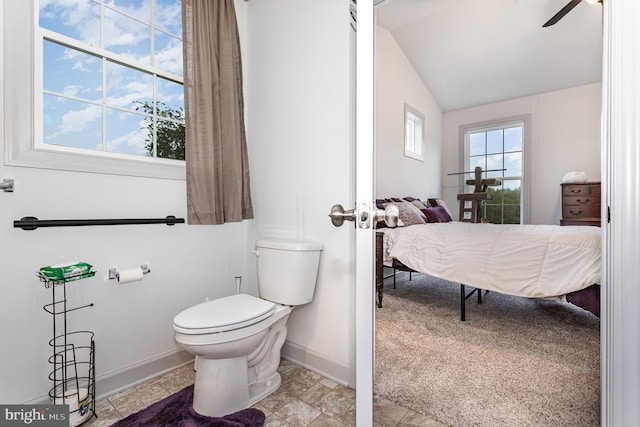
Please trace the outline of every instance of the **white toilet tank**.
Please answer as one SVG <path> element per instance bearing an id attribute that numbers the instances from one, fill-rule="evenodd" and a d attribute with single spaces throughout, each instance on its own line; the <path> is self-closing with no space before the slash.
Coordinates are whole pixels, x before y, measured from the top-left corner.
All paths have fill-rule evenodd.
<path id="1" fill-rule="evenodd" d="M 258 289 L 261 298 L 277 303 L 292 306 L 306 304 L 312 301 L 314 293 L 319 265 L 320 254 L 323 248 L 322 243 L 312 242 L 301 242 L 278 240 L 257 240 L 256 245 Z"/>

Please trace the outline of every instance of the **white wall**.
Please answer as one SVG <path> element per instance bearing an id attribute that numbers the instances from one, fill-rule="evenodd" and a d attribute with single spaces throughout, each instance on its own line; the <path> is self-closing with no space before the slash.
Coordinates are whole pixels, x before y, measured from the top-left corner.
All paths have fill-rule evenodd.
<path id="1" fill-rule="evenodd" d="M 334 228 L 331 224 L 327 214 L 334 203 L 352 204 L 352 120 L 351 81 L 353 52 L 351 48 L 352 36 L 349 24 L 348 4 L 341 0 L 331 0 L 319 2 L 301 2 L 297 0 L 248 1 L 248 71 L 249 114 L 248 141 L 256 220 L 249 226 L 249 241 L 267 237 L 313 240 L 324 244 L 318 281 L 313 303 L 295 308 L 288 323 L 288 338 L 283 351 L 286 356 L 342 382 L 354 383 L 354 285 L 351 267 L 352 250 L 351 227 Z M 252 255 L 248 255 L 250 267 L 254 261 Z"/>
<path id="2" fill-rule="evenodd" d="M 0 357 L 0 403 L 34 402 L 45 399 L 51 384 L 48 378 L 51 367 L 47 361 L 51 353 L 48 342 L 52 337 L 52 317 L 41 308 L 51 302 L 52 292 L 39 282 L 35 273 L 40 267 L 70 260 L 81 260 L 93 264 L 97 272 L 95 277 L 67 285 L 69 305 L 73 307 L 90 303 L 96 305 L 69 314 L 69 329 L 95 331 L 97 388 L 98 396 L 191 358 L 180 351 L 173 338 L 172 319 L 179 311 L 208 297 L 221 297 L 235 292 L 234 275 L 246 275 L 247 223 L 218 226 L 159 225 L 46 228 L 30 231 L 13 228 L 13 221 L 25 216 L 35 216 L 41 219 L 130 218 L 175 216 L 186 217 L 185 181 L 58 171 L 0 164 L 0 179 L 11 178 L 15 180 L 15 191 L 11 193 L 0 192 L 0 289 L 0 335 L 3 341 Z M 151 272 L 142 281 L 121 286 L 105 278 L 110 267 L 126 268 L 138 266 L 148 262 Z M 0 121 L 0 146 L 4 147 L 11 136 L 4 133 L 4 123 Z M 245 3 L 238 0 L 240 23 L 244 22 Z M 11 66 L 11 58 L 3 57 L 4 67 Z M 1 102 L 0 113 L 12 107 Z M 21 126 L 32 126 L 25 117 Z"/>
<path id="3" fill-rule="evenodd" d="M 443 197 L 450 207 L 458 207 L 456 196 L 460 191 L 459 177 L 446 175 L 460 170 L 461 147 L 459 130 L 460 126 L 528 114 L 532 115 L 529 151 L 525 153 L 529 160 L 530 198 L 530 224 L 558 224 L 561 217 L 561 179 L 567 171 L 586 171 L 590 181 L 600 181 L 600 131 L 601 109 L 601 83 L 596 83 L 482 106 L 445 113 L 443 121 L 443 160 L 442 167 Z"/>
<path id="4" fill-rule="evenodd" d="M 442 112 L 439 106 L 389 31 L 378 26 L 376 36 L 376 113 L 376 198 L 412 196 L 424 199 L 441 195 L 441 174 Z M 423 154 L 424 162 L 404 156 L 404 106 L 405 102 L 425 115 L 425 126 L 426 142 Z"/>

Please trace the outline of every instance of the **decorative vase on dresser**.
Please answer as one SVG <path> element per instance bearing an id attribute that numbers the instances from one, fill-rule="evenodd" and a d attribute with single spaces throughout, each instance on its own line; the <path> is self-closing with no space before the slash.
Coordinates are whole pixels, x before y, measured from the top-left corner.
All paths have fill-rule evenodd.
<path id="1" fill-rule="evenodd" d="M 577 225 L 600 226 L 601 222 L 601 186 L 600 182 L 586 182 L 582 183 L 562 183 L 562 218 L 559 224 L 563 226 Z"/>

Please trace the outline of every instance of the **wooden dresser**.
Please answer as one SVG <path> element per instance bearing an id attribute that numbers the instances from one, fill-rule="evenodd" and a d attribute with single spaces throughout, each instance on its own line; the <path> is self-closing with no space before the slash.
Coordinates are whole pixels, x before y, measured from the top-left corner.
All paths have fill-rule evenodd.
<path id="1" fill-rule="evenodd" d="M 561 184 L 562 190 L 562 218 L 559 224 L 563 226 L 574 225 L 580 225 L 601 226 L 601 187 L 600 182 L 586 182 L 584 183 L 565 183 Z"/>

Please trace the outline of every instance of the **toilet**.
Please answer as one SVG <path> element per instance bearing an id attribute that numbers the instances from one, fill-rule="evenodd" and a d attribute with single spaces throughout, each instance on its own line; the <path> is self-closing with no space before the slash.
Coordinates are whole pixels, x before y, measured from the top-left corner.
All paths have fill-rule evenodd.
<path id="1" fill-rule="evenodd" d="M 277 370 L 280 363 L 280 353 L 287 334 L 286 324 L 293 307 L 311 302 L 314 294 L 322 244 L 314 242 L 302 242 L 275 240 L 257 240 L 253 252 L 256 256 L 259 298 L 244 293 L 204 302 L 186 309 L 174 317 L 175 340 L 196 357 L 193 409 L 201 415 L 219 417 L 247 408 L 277 390 L 281 383 L 280 375 Z"/>

